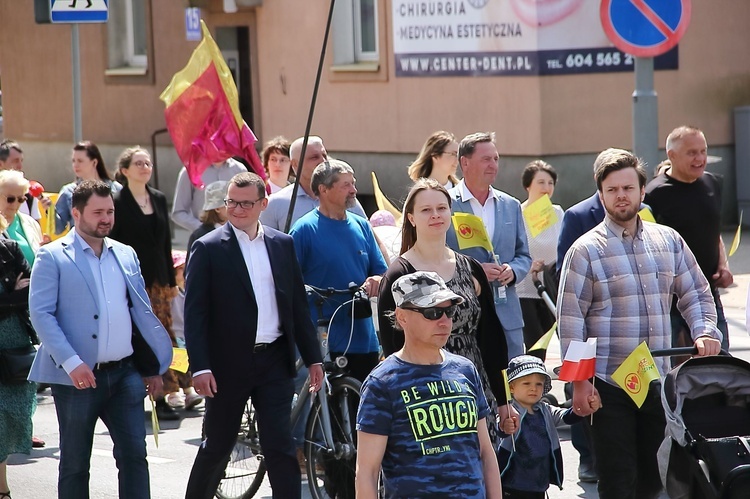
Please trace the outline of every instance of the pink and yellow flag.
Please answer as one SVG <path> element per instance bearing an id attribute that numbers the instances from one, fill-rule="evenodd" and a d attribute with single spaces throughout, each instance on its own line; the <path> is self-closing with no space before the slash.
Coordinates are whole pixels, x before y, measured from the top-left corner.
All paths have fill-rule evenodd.
<path id="1" fill-rule="evenodd" d="M 187 65 L 174 75 L 168 87 L 162 92 L 160 99 L 166 104 L 165 115 L 167 127 L 178 155 L 186 168 L 192 183 L 198 187 L 202 184 L 201 175 L 209 166 L 235 156 L 244 157 L 256 173 L 265 178 L 264 170 L 254 146 L 257 139 L 243 119 L 239 110 L 237 89 L 230 71 L 203 20 L 201 20 L 203 39 L 193 53 Z"/>

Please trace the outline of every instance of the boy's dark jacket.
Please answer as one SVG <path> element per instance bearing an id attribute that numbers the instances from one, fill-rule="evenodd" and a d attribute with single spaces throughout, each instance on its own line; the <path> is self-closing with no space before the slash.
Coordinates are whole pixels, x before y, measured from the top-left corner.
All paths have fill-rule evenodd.
<path id="1" fill-rule="evenodd" d="M 563 477 L 563 463 L 559 438 L 556 428 L 557 424 L 561 421 L 567 424 L 574 424 L 584 420 L 570 409 L 564 409 L 551 406 L 546 401 L 541 401 L 533 406 L 535 412 L 540 412 L 543 416 L 549 439 L 551 457 L 550 462 L 549 479 L 547 484 L 537 484 L 543 486 L 556 485 L 562 489 Z M 511 467 L 513 459 L 513 442 L 511 436 L 505 436 L 501 442 L 498 452 L 498 460 L 501 476 Z M 523 438 L 524 421 L 527 411 L 513 399 L 512 403 L 519 414 L 519 427 L 515 434 L 516 439 Z"/>

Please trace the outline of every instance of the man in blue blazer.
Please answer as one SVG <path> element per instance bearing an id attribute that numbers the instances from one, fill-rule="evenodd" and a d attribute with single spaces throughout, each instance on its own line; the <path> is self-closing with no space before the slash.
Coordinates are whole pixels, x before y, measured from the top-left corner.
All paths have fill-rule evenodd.
<path id="1" fill-rule="evenodd" d="M 482 218 L 499 263 L 495 263 L 492 253 L 481 247 L 460 249 L 454 228 L 450 227 L 447 237 L 447 244 L 453 249 L 476 259 L 482 264 L 488 279 L 494 286 L 495 282 L 505 287 L 505 300 L 496 300 L 495 309 L 504 329 L 508 346 L 508 359 L 524 354 L 523 335 L 523 321 L 520 302 L 515 289 L 515 283 L 520 282 L 527 274 L 532 264 L 519 200 L 491 186 L 497 176 L 499 155 L 494 140 L 494 133 L 479 132 L 464 137 L 459 146 L 459 159 L 464 177 L 450 192 L 452 199 L 452 212 L 472 213 Z"/>
<path id="2" fill-rule="evenodd" d="M 323 378 L 321 350 L 310 315 L 303 281 L 291 236 L 259 224 L 259 216 L 268 204 L 264 181 L 255 173 L 239 173 L 230 180 L 226 200 L 228 223 L 194 242 L 187 269 L 185 305 L 185 336 L 196 392 L 206 397 L 205 438 L 199 448 L 187 486 L 186 499 L 209 499 L 213 497 L 236 439 L 246 401 L 251 397 L 258 418 L 260 441 L 274 497 L 294 499 L 301 496 L 301 477 L 291 432 L 290 412 L 294 389 L 296 347 L 309 370 L 311 390 L 319 390 Z"/>
<path id="3" fill-rule="evenodd" d="M 559 274 L 565 255 L 575 241 L 582 235 L 590 230 L 603 221 L 605 216 L 605 212 L 597 191 L 592 196 L 579 202 L 566 210 L 564 214 L 558 243 L 557 252 L 556 270 Z"/>
<path id="4" fill-rule="evenodd" d="M 72 211 L 76 228 L 61 239 L 40 248 L 31 276 L 29 304 L 32 323 L 42 342 L 29 376 L 30 380 L 51 385 L 58 418 L 60 437 L 60 456 L 58 494 L 60 499 L 88 499 L 89 466 L 96 420 L 101 419 L 107 426 L 115 446 L 114 454 L 119 472 L 119 497 L 150 498 L 146 450 L 143 400 L 147 393 L 158 396 L 161 391 L 161 376 L 169 367 L 172 357 L 172 347 L 168 334 L 153 313 L 135 253 L 132 248 L 107 238 L 114 221 L 114 206 L 110 187 L 102 181 L 85 181 L 78 185 L 72 195 Z"/>

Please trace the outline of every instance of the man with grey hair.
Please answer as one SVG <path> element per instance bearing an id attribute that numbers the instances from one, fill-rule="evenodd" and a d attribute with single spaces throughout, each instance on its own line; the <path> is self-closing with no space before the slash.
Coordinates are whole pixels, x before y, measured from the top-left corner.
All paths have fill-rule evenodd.
<path id="1" fill-rule="evenodd" d="M 304 215 L 314 210 L 319 204 L 318 197 L 311 185 L 311 180 L 315 167 L 328 158 L 328 154 L 321 138 L 317 136 L 309 136 L 304 158 L 301 162 L 302 145 L 305 137 L 298 138 L 292 142 L 290 149 L 291 165 L 295 173 L 299 178 L 299 185 L 290 227 Z M 264 225 L 284 231 L 294 188 L 292 183 L 269 197 L 269 203 L 267 208 L 261 215 L 261 221 Z M 355 197 L 354 206 L 347 208 L 354 213 L 366 218 L 364 210 Z"/>
<path id="2" fill-rule="evenodd" d="M 474 258 L 481 263 L 487 276 L 495 291 L 495 310 L 505 331 L 509 359 L 524 353 L 523 336 L 523 321 L 520 302 L 514 286 L 530 272 L 531 260 L 520 203 L 517 199 L 493 187 L 498 170 L 499 158 L 494 133 L 478 132 L 467 136 L 459 144 L 459 160 L 464 176 L 457 186 L 448 191 L 453 200 L 452 213 L 469 213 L 481 218 L 493 248 L 493 253 L 482 247 L 460 248 L 455 230 L 451 226 L 447 235 L 447 243 L 452 249 Z"/>
<path id="3" fill-rule="evenodd" d="M 346 162 L 330 159 L 319 164 L 312 172 L 310 186 L 320 205 L 300 218 L 293 226 L 290 234 L 293 238 L 297 258 L 306 284 L 321 288 L 347 289 L 352 284 L 363 287 L 369 297 L 377 295 L 381 277 L 387 268 L 368 221 L 348 210 L 356 204 L 356 189 L 353 169 Z M 352 319 L 354 304 L 345 307 L 330 323 L 328 340 L 331 359 L 344 357 L 348 360 L 347 368 L 353 376 L 362 381 L 379 362 L 379 344 L 371 316 Z M 338 497 L 353 497 L 353 469 L 350 477 L 342 468 L 343 479 L 330 486 L 339 492 Z M 353 297 L 345 295 L 335 295 L 326 300 L 322 308 L 323 318 L 330 319 L 337 307 Z M 310 297 L 310 310 L 314 324 L 320 317 L 318 308 L 314 300 Z"/>
<path id="4" fill-rule="evenodd" d="M 197 187 L 191 183 L 187 170 L 184 166 L 179 172 L 174 197 L 171 218 L 178 225 L 192 233 L 201 226 L 200 216 L 202 212 L 205 199 L 205 189 Z M 238 161 L 231 158 L 209 166 L 201 175 L 201 181 L 205 187 L 217 181 L 229 181 L 237 174 L 248 171 L 246 167 Z"/>
<path id="5" fill-rule="evenodd" d="M 717 325 L 723 335 L 722 349 L 729 351 L 728 327 L 720 297 L 719 289 L 729 287 L 733 282 L 733 276 L 729 268 L 726 252 L 721 236 L 721 182 L 718 176 L 706 171 L 707 161 L 707 144 L 705 136 L 700 129 L 690 126 L 681 126 L 671 131 L 666 140 L 666 150 L 671 166 L 656 177 L 646 186 L 645 201 L 651 208 L 656 222 L 673 228 L 683 237 L 694 254 L 704 275 L 709 281 L 717 311 Z M 687 325 L 673 303 L 672 312 L 673 340 L 677 346 L 689 342 Z"/>

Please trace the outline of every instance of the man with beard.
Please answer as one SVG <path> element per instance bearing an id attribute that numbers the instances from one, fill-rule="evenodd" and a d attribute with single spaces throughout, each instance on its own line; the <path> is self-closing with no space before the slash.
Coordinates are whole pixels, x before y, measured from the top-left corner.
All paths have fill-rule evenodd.
<path id="1" fill-rule="evenodd" d="M 300 218 L 294 225 L 290 233 L 294 239 L 295 248 L 305 284 L 321 288 L 347 289 L 352 283 L 363 287 L 368 296 L 377 296 L 381 277 L 387 268 L 370 226 L 367 220 L 348 211 L 356 204 L 356 182 L 352 167 L 341 160 L 329 159 L 318 165 L 312 173 L 311 188 L 320 201 L 319 207 Z M 336 315 L 329 331 L 329 348 L 332 359 L 345 354 L 348 360 L 348 370 L 362 382 L 379 360 L 379 345 L 371 317 L 355 319 L 353 329 L 351 309 L 346 309 Z M 352 297 L 335 296 L 325 302 L 323 309 L 324 318 L 329 319 L 339 305 Z M 314 323 L 319 318 L 315 299 L 310 299 L 310 307 Z"/>
<path id="2" fill-rule="evenodd" d="M 638 215 L 647 177 L 641 163 L 632 153 L 618 149 L 607 149 L 597 157 L 594 166 L 598 192 L 606 213 L 604 221 L 575 242 L 563 261 L 558 299 L 558 322 L 563 358 L 572 340 L 583 341 L 597 337 L 596 376 L 599 380 L 594 386 L 590 380 L 574 381 L 573 406 L 581 416 L 594 412 L 587 402 L 587 396 L 598 392 L 602 403 L 592 426 L 599 478 L 598 489 L 601 498 L 655 498 L 662 489 L 655 455 L 664 435 L 665 420 L 660 398 L 660 383 L 654 380 L 649 387 L 645 402 L 639 409 L 623 389 L 613 383 L 611 375 L 640 343 L 645 341 L 651 350 L 671 347 L 670 307 L 673 294 L 677 296 L 677 307 L 690 326 L 693 341 L 700 356 L 719 354 L 721 335 L 716 326 L 716 313 L 709 285 L 685 241 L 671 228 L 642 221 Z M 658 358 L 655 363 L 663 376 L 669 369 L 668 359 Z"/>
<path id="3" fill-rule="evenodd" d="M 89 498 L 89 470 L 95 426 L 98 418 L 104 422 L 115 445 L 114 455 L 119 471 L 119 497 L 150 498 L 143 400 L 147 393 L 157 397 L 161 391 L 163 374 L 172 362 L 172 347 L 169 335 L 153 313 L 134 249 L 108 238 L 114 221 L 114 206 L 110 186 L 100 181 L 84 181 L 77 186 L 72 195 L 72 212 L 76 228 L 62 238 L 39 249 L 31 276 L 29 306 L 32 323 L 42 342 L 29 375 L 30 380 L 51 385 L 58 419 L 60 438 L 60 456 L 58 495 L 60 499 Z"/>

